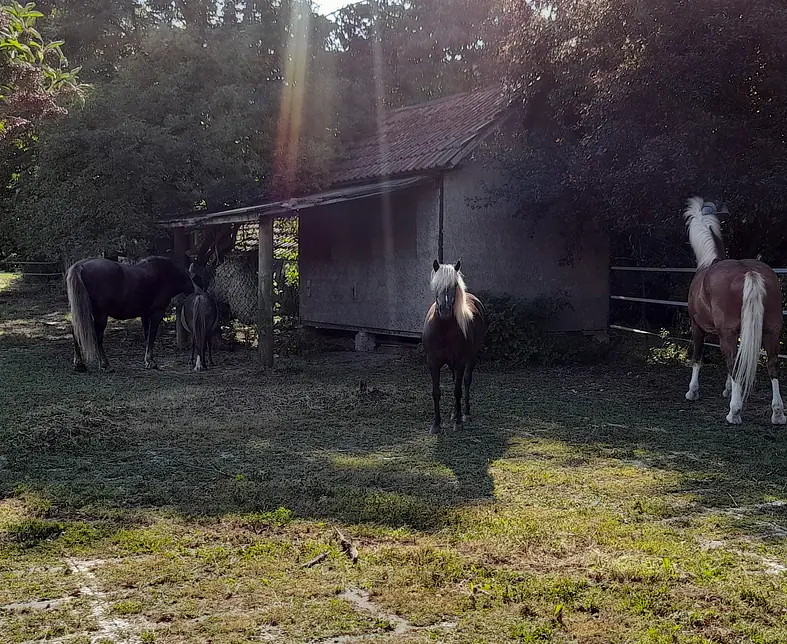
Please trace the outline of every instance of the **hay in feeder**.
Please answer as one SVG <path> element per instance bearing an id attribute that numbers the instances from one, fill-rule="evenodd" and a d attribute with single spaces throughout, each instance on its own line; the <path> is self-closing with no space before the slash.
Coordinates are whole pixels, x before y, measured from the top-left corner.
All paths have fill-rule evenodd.
<path id="1" fill-rule="evenodd" d="M 224 262 L 217 266 L 210 285 L 208 291 L 220 305 L 224 304 L 228 306 L 233 317 L 243 324 L 254 325 L 257 320 L 257 292 L 258 288 L 257 273 L 257 253 L 237 253 L 229 256 Z"/>

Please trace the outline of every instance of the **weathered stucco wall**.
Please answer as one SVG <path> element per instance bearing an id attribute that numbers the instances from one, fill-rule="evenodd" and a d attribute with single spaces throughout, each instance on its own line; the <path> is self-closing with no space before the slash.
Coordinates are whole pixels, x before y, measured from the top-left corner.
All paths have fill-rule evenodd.
<path id="1" fill-rule="evenodd" d="M 300 221 L 301 318 L 306 325 L 345 327 L 407 335 L 419 335 L 431 298 L 428 287 L 432 262 L 438 255 L 439 223 L 439 187 L 430 185 L 386 200 L 372 199 L 315 209 L 304 214 Z M 487 186 L 494 183 L 501 176 L 486 153 L 480 152 L 457 170 L 446 173 L 444 183 L 444 261 L 461 260 L 470 291 L 492 291 L 527 298 L 564 292 L 574 309 L 562 312 L 555 330 L 595 332 L 607 330 L 609 297 L 609 240 L 606 234 L 583 232 L 573 252 L 571 263 L 565 263 L 569 231 L 557 220 L 518 216 L 515 203 L 483 204 Z"/>
<path id="2" fill-rule="evenodd" d="M 564 264 L 570 231 L 560 222 L 546 218 L 538 220 L 517 214 L 516 203 L 502 201 L 489 206 L 486 202 L 486 187 L 500 180 L 500 172 L 486 154 L 479 153 L 460 168 L 445 174 L 444 261 L 462 260 L 462 268 L 470 291 L 492 291 L 527 298 L 543 295 L 551 296 L 563 290 L 574 309 L 562 312 L 556 329 L 566 331 L 601 331 L 607 329 L 609 298 L 609 237 L 604 234 L 583 232 L 569 264 Z"/>
<path id="3" fill-rule="evenodd" d="M 438 252 L 438 190 L 430 185 L 384 199 L 375 198 L 310 210 L 300 218 L 300 295 L 301 317 L 304 324 L 319 326 L 338 326 L 407 335 L 420 334 L 430 301 L 428 285 L 432 262 Z"/>

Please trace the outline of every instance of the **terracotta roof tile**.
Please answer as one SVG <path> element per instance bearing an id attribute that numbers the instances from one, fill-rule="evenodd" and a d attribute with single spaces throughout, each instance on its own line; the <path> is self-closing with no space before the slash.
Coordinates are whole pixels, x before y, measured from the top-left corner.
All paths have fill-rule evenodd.
<path id="1" fill-rule="evenodd" d="M 509 103 L 501 87 L 497 86 L 473 92 L 448 97 L 392 111 L 383 119 L 377 133 L 353 144 L 348 148 L 346 158 L 337 167 L 332 178 L 333 185 L 409 173 L 443 169 L 452 167 L 471 151 L 480 135 L 501 116 Z"/>

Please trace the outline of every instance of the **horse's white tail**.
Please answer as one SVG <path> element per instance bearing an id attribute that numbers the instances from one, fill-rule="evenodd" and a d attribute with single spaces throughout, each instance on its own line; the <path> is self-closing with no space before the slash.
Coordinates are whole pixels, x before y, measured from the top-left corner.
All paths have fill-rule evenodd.
<path id="1" fill-rule="evenodd" d="M 766 294 L 765 282 L 761 274 L 756 271 L 749 271 L 745 274 L 744 281 L 741 313 L 740 342 L 734 365 L 732 377 L 735 383 L 741 387 L 742 400 L 746 399 L 755 382 L 757 368 L 762 340 L 762 333 L 764 313 L 764 298 Z"/>
<path id="2" fill-rule="evenodd" d="M 66 277 L 66 283 L 74 337 L 75 341 L 79 347 L 83 359 L 87 364 L 98 358 L 99 352 L 93 317 L 92 307 L 89 295 L 82 279 L 82 265 L 73 265 L 68 271 Z"/>

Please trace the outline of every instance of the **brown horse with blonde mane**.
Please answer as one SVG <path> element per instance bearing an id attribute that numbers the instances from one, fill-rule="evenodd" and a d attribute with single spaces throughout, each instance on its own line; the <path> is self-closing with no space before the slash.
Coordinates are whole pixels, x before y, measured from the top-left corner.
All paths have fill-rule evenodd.
<path id="1" fill-rule="evenodd" d="M 687 310 L 691 319 L 694 349 L 692 363 L 692 376 L 686 398 L 693 401 L 699 398 L 699 374 L 706 334 L 717 334 L 726 363 L 728 372 L 723 397 L 730 396 L 730 409 L 726 419 L 730 424 L 740 424 L 742 407 L 755 382 L 760 350 L 763 345 L 767 355 L 767 370 L 772 386 L 772 424 L 787 424 L 779 387 L 777 365 L 780 333 L 782 325 L 781 291 L 778 277 L 769 266 L 758 260 L 726 260 L 718 213 L 727 211 L 725 207 L 719 211 L 714 203 L 695 197 L 690 200 L 684 214 L 690 241 L 697 260 L 697 271 L 690 286 Z"/>
<path id="2" fill-rule="evenodd" d="M 455 431 L 461 430 L 464 422 L 470 422 L 469 394 L 474 367 L 486 333 L 486 321 L 483 307 L 480 301 L 467 291 L 460 269 L 460 261 L 454 265 L 442 264 L 434 260 L 431 287 L 434 301 L 427 314 L 422 338 L 432 382 L 434 408 L 433 435 L 442 433 L 440 409 L 440 374 L 443 366 L 447 364 L 453 373 L 455 405 L 452 415 Z M 461 405 L 464 384 L 464 411 Z"/>

